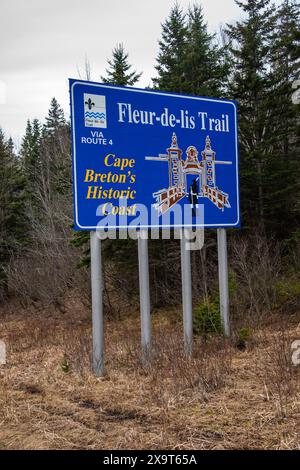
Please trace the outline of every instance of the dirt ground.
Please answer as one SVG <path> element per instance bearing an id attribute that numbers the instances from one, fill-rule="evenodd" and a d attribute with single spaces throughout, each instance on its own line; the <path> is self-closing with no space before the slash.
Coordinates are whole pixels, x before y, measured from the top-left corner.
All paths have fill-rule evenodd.
<path id="1" fill-rule="evenodd" d="M 294 339 L 300 339 L 300 313 L 291 315 L 283 322 L 275 316 L 264 326 L 252 332 L 243 351 L 237 348 L 235 340 L 225 341 L 221 338 L 197 338 L 193 359 L 186 358 L 182 350 L 182 330 L 179 318 L 180 310 L 153 314 L 154 352 L 151 365 L 140 362 L 139 339 L 139 323 L 137 313 L 130 320 L 106 321 L 106 377 L 95 378 L 89 368 L 91 342 L 90 311 L 73 303 L 65 313 L 39 310 L 35 312 L 2 307 L 0 313 L 0 338 L 7 344 L 7 364 L 0 366 L 0 449 L 255 449 L 300 449 L 300 366 L 294 366 L 291 361 L 291 345 Z"/>

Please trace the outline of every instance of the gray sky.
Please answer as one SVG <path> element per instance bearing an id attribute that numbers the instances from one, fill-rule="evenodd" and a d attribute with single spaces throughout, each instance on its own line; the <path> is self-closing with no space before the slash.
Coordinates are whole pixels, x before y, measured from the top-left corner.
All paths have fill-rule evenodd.
<path id="1" fill-rule="evenodd" d="M 36 117 L 42 120 L 47 113 L 51 98 L 55 95 L 69 117 L 68 78 L 78 78 L 78 68 L 83 73 L 86 55 L 91 63 L 92 80 L 100 82 L 100 75 L 105 72 L 107 58 L 111 57 L 111 51 L 117 42 L 123 42 L 129 53 L 130 61 L 138 71 L 144 72 L 137 86 L 142 87 L 151 84 L 151 77 L 155 76 L 154 64 L 158 49 L 158 41 L 161 31 L 161 22 L 165 19 L 174 3 L 172 0 L 0 0 L 0 124 L 7 136 L 11 135 L 19 145 L 28 118 L 32 119 Z M 233 0 L 202 0 L 201 2 L 210 31 L 218 31 L 219 25 L 240 18 L 240 11 Z M 184 9 L 193 1 L 189 0 L 181 0 L 180 3 Z"/>

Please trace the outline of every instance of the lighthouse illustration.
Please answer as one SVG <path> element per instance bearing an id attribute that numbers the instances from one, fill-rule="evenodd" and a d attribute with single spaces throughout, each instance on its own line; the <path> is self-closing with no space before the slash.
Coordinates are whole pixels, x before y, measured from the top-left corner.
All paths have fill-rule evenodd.
<path id="1" fill-rule="evenodd" d="M 199 152 L 195 146 L 189 146 L 186 150 L 186 158 L 183 160 L 183 151 L 179 148 L 176 134 L 173 133 L 170 147 L 166 149 L 168 153 L 155 156 L 146 156 L 144 159 L 168 163 L 168 187 L 157 191 L 152 194 L 155 200 L 154 205 L 160 215 L 164 213 L 183 198 L 187 197 L 194 203 L 201 197 L 207 198 L 219 209 L 223 211 L 225 207 L 230 209 L 229 195 L 221 190 L 216 185 L 216 165 L 231 165 L 233 162 L 216 160 L 216 153 L 211 147 L 211 141 L 208 135 L 205 140 L 205 148 L 201 153 L 201 157 L 199 160 Z"/>

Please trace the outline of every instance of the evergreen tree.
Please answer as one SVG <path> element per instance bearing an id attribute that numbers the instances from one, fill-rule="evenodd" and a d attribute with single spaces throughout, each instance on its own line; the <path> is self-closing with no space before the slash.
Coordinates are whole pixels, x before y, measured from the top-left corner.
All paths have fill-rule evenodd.
<path id="1" fill-rule="evenodd" d="M 107 77 L 101 77 L 101 79 L 104 83 L 108 83 L 116 85 L 127 86 L 132 86 L 138 81 L 142 74 L 135 71 L 131 71 L 132 65 L 129 64 L 128 59 L 128 54 L 125 50 L 123 44 L 120 43 L 113 49 L 112 54 L 112 59 L 108 61 L 109 67 L 106 71 Z"/>
<path id="2" fill-rule="evenodd" d="M 156 69 L 158 73 L 158 77 L 153 80 L 155 87 L 165 90 L 171 91 L 188 93 L 197 95 L 214 96 L 219 96 L 224 94 L 226 80 L 228 73 L 228 62 L 225 47 L 219 47 L 216 40 L 216 35 L 209 33 L 204 17 L 202 9 L 200 5 L 195 5 L 189 8 L 186 16 L 177 3 L 172 9 L 169 16 L 162 25 L 162 36 L 159 42 L 160 49 L 158 55 Z"/>
<path id="3" fill-rule="evenodd" d="M 186 16 L 177 2 L 172 9 L 168 17 L 162 25 L 162 34 L 159 43 L 159 53 L 157 59 L 157 64 L 155 67 L 158 73 L 158 77 L 153 79 L 154 86 L 159 89 L 169 91 L 178 92 L 182 92 L 185 90 L 184 86 L 186 78 L 185 76 L 184 61 L 186 52 L 187 38 Z"/>
<path id="4" fill-rule="evenodd" d="M 271 85 L 270 78 L 270 60 L 271 33 L 274 27 L 274 16 L 270 4 L 270 0 L 246 0 L 243 4 L 241 1 L 235 0 L 245 14 L 245 19 L 227 27 L 227 33 L 230 40 L 230 48 L 232 72 L 229 90 L 231 96 L 237 100 L 239 104 L 240 165 L 242 210 L 247 224 L 250 220 L 254 224 L 260 223 L 263 228 L 265 224 L 265 208 L 264 177 L 266 165 L 271 153 L 270 144 L 271 124 L 269 120 L 270 114 L 270 105 L 269 101 Z"/>
<path id="5" fill-rule="evenodd" d="M 64 113 L 56 98 L 52 98 L 47 116 L 41 134 L 40 142 L 41 154 L 41 163 L 42 167 L 41 174 L 41 180 L 43 180 L 43 191 L 45 192 L 47 187 L 48 197 L 52 197 L 52 192 L 56 192 L 69 194 L 71 185 L 71 170 L 70 147 L 70 126 L 65 119 Z"/>
<path id="6" fill-rule="evenodd" d="M 9 154 L 11 157 L 15 157 L 14 147 L 14 143 L 12 137 L 9 137 L 8 142 L 7 140 L 7 145 Z"/>
<path id="7" fill-rule="evenodd" d="M 59 130 L 62 127 L 66 124 L 64 113 L 58 102 L 54 96 L 51 101 L 49 111 L 48 110 L 48 115 L 45 120 L 46 122 L 44 128 L 47 135 L 55 135 Z"/>
<path id="8" fill-rule="evenodd" d="M 225 84 L 228 72 L 228 64 L 226 60 L 226 49 L 219 47 L 216 41 L 216 36 L 208 32 L 207 24 L 204 19 L 203 11 L 200 5 L 195 5 L 189 8 L 188 14 L 187 33 L 187 38 L 183 60 L 184 74 L 185 79 L 183 87 L 184 92 L 197 95 L 212 96 L 218 97 L 224 93 Z"/>
<path id="9" fill-rule="evenodd" d="M 274 230 L 284 236 L 288 231 L 296 227 L 299 214 L 299 184 L 300 166 L 297 156 L 299 145 L 297 131 L 299 107 L 291 103 L 292 83 L 299 73 L 299 12 L 294 1 L 285 0 L 277 9 L 267 0 L 248 0 L 244 3 L 235 0 L 246 14 L 245 20 L 228 28 L 228 34 L 231 41 L 231 54 L 233 70 L 230 89 L 233 98 L 236 98 L 239 104 L 239 126 L 241 165 L 240 163 L 242 207 L 246 222 L 255 225 L 260 224 L 263 229 Z"/>
<path id="10" fill-rule="evenodd" d="M 21 146 L 21 150 L 20 152 L 24 162 L 30 159 L 32 143 L 32 126 L 30 120 L 27 120 L 27 123 L 24 137 L 23 137 Z"/>
<path id="11" fill-rule="evenodd" d="M 299 76 L 300 62 L 299 64 L 300 50 L 300 13 L 299 6 L 294 1 L 284 0 L 276 13 L 276 26 L 273 34 L 270 60 L 271 68 L 272 89 L 270 95 L 270 121 L 272 125 L 272 136 L 270 140 L 272 152 L 271 157 L 267 163 L 265 174 L 266 184 L 269 189 L 266 193 L 266 214 L 267 218 L 277 230 L 283 232 L 297 228 L 299 217 L 299 189 L 300 173 L 299 150 L 299 114 L 300 106 L 293 104 L 291 97 L 293 91 L 292 87 L 293 83 Z M 285 224 L 281 224 L 284 219 Z"/>
<path id="12" fill-rule="evenodd" d="M 1 129 L 0 130 L 0 222 L 0 295 L 7 290 L 5 269 L 13 253 L 17 252 L 25 242 L 26 238 L 26 220 L 24 208 L 25 196 L 25 179 L 22 173 L 19 163 L 16 158 L 12 153 L 11 141 L 7 142 Z"/>
<path id="13" fill-rule="evenodd" d="M 131 66 L 128 62 L 128 54 L 124 49 L 123 44 L 118 44 L 114 49 L 112 53 L 112 59 L 108 61 L 110 68 L 106 70 L 107 77 L 101 77 L 101 80 L 105 83 L 124 86 L 133 86 L 140 78 L 141 74 L 131 70 Z M 130 240 L 116 240 L 112 241 L 107 239 L 104 244 L 104 248 L 103 252 L 104 256 L 108 258 L 115 257 L 116 264 L 120 262 L 119 268 L 123 270 L 124 266 L 121 261 L 123 256 L 117 256 L 120 250 L 123 254 L 124 260 L 132 259 L 132 252 L 135 251 L 135 244 Z M 73 245 L 77 247 L 84 247 L 83 256 L 80 263 L 80 266 L 88 266 L 90 263 L 90 253 L 87 245 L 89 240 L 89 232 L 83 231 L 84 232 L 79 231 L 74 234 L 72 242 Z"/>
<path id="14" fill-rule="evenodd" d="M 36 181 L 41 168 L 40 149 L 41 130 L 41 126 L 38 120 L 34 119 L 31 123 L 28 119 L 24 137 L 23 137 L 20 154 L 21 154 L 23 164 L 24 172 L 27 178 L 29 187 L 32 191 L 34 189 L 32 186 Z"/>

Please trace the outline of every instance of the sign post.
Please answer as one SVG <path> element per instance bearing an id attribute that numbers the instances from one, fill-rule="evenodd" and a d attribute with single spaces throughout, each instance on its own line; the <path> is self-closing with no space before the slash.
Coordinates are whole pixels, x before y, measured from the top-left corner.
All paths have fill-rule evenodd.
<path id="1" fill-rule="evenodd" d="M 143 359 L 148 361 L 151 351 L 151 324 L 150 301 L 149 273 L 148 250 L 148 230 L 141 230 L 138 235 L 138 249 L 139 271 L 140 304 L 141 328 L 141 342 L 143 354 Z"/>
<path id="2" fill-rule="evenodd" d="M 220 309 L 220 312 L 225 336 L 229 337 L 230 335 L 229 307 L 229 301 L 228 278 L 227 248 L 227 238 L 226 229 L 222 228 L 217 230 L 218 254 L 219 282 Z"/>
<path id="3" fill-rule="evenodd" d="M 185 232 L 189 232 L 188 229 L 182 229 L 181 236 L 181 260 L 182 282 L 182 292 L 183 314 L 184 338 L 184 343 L 185 353 L 189 356 L 191 356 L 193 348 L 193 326 L 192 303 L 192 295 L 191 272 L 191 255 L 190 251 L 187 246 L 188 241 Z"/>
<path id="4" fill-rule="evenodd" d="M 101 244 L 94 231 L 101 230 L 111 239 L 110 232 L 138 230 L 142 347 L 145 354 L 149 355 L 151 340 L 148 247 L 146 231 L 167 229 L 218 228 L 220 305 L 225 334 L 229 335 L 227 254 L 226 249 L 226 227 L 240 227 L 239 205 L 237 114 L 236 103 L 232 101 L 110 85 L 74 79 L 70 79 L 74 214 L 74 229 L 91 231 L 91 256 L 93 311 L 93 338 L 94 368 L 98 375 L 104 374 L 103 339 L 103 325 L 101 263 Z M 189 355 L 192 350 L 192 302 L 190 250 L 186 249 L 187 239 L 183 236 L 181 243 L 183 306 L 185 349 Z"/>
<path id="5" fill-rule="evenodd" d="M 92 355 L 94 373 L 98 376 L 102 376 L 105 374 L 104 365 L 104 339 L 103 316 L 103 290 L 102 271 L 101 248 L 101 241 L 96 231 L 91 231 L 90 234 L 91 269 L 91 280 L 92 302 L 92 326 L 93 348 Z"/>

